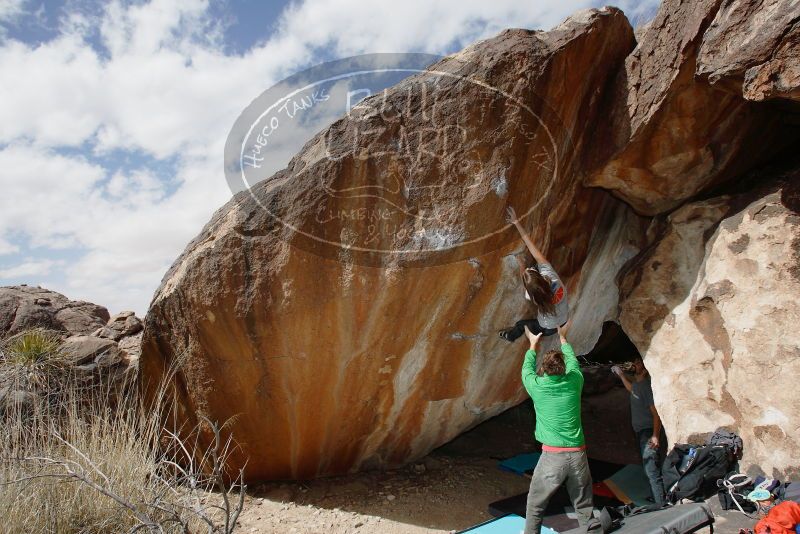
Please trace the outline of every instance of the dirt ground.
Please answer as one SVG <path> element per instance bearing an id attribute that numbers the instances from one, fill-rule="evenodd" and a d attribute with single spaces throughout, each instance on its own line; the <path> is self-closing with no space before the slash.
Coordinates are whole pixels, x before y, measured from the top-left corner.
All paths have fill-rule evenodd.
<path id="1" fill-rule="evenodd" d="M 305 484 L 269 484 L 255 492 L 240 520 L 242 532 L 285 533 L 367 533 L 412 534 L 453 532 L 488 519 L 487 505 L 494 500 L 524 492 L 529 484 L 526 478 L 500 471 L 495 460 L 485 459 L 456 458 L 432 454 L 422 462 L 401 470 L 316 480 Z"/>
<path id="2" fill-rule="evenodd" d="M 275 534 L 408 534 L 453 533 L 489 519 L 488 503 L 527 491 L 529 482 L 527 478 L 500 470 L 496 460 L 538 448 L 532 435 L 533 411 L 525 404 L 472 429 L 418 462 L 401 469 L 383 472 L 370 472 L 303 482 L 267 483 L 251 487 L 237 532 Z M 627 432 L 627 396 L 623 388 L 587 398 L 591 406 L 584 405 L 584 425 L 590 456 L 619 463 L 638 463 L 638 458 L 632 432 Z M 715 496 L 709 503 L 718 515 L 714 531 L 718 534 L 737 534 L 740 527 L 752 527 L 755 522 L 737 513 L 721 511 Z"/>
<path id="3" fill-rule="evenodd" d="M 531 416 L 522 410 L 514 410 L 483 424 L 417 462 L 402 469 L 319 479 L 302 483 L 269 483 L 254 487 L 240 520 L 242 532 L 317 534 L 371 533 L 414 534 L 455 532 L 489 519 L 488 504 L 499 499 L 519 494 L 527 490 L 529 482 L 527 478 L 497 469 L 497 459 L 534 449 Z"/>

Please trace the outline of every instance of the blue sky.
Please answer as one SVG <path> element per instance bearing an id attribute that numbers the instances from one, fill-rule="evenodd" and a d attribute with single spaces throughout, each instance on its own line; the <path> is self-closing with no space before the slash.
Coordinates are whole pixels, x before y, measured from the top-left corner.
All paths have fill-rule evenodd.
<path id="1" fill-rule="evenodd" d="M 131 2 L 0 0 L 0 249 L 0 285 L 24 283 L 52 288 L 74 299 L 89 300 L 108 307 L 112 313 L 130 308 L 142 315 L 167 268 L 218 207 L 230 198 L 223 170 L 223 150 L 226 137 L 237 116 L 257 96 L 277 81 L 317 63 L 358 54 L 377 52 L 421 52 L 444 55 L 510 27 L 549 29 L 579 9 L 604 5 L 596 0 L 405 0 L 297 0 L 290 2 L 246 0 L 161 0 Z M 637 26 L 653 16 L 657 0 L 621 0 L 616 2 Z"/>

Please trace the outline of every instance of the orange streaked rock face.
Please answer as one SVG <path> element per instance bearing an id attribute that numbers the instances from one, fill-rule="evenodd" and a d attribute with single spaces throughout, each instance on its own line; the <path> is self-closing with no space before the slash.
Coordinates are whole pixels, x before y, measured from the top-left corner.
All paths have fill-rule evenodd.
<path id="1" fill-rule="evenodd" d="M 524 399 L 519 377 L 524 344 L 508 345 L 496 333 L 527 314 L 513 254 L 521 250 L 519 239 L 503 220 L 505 207 L 514 206 L 567 284 L 576 321 L 571 338 L 580 353 L 591 349 L 604 321 L 615 318 L 618 292 L 614 279 L 622 264 L 638 252 L 645 223 L 605 192 L 582 187 L 583 159 L 605 117 L 601 108 L 608 77 L 635 45 L 632 29 L 619 9 L 583 11 L 548 33 L 513 29 L 473 45 L 363 103 L 308 142 L 283 172 L 235 197 L 218 212 L 168 272 L 154 298 L 146 320 L 141 367 L 144 387 L 152 387 L 178 358 L 185 362 L 176 377 L 176 421 L 193 426 L 200 414 L 220 423 L 232 418 L 230 429 L 240 446 L 229 467 L 245 466 L 247 479 L 305 478 L 403 464 Z"/>
<path id="2" fill-rule="evenodd" d="M 762 181 L 757 171 L 776 152 L 786 164 L 788 149 L 796 139 L 796 7 L 776 1 L 664 0 L 655 19 L 639 32 L 639 44 L 623 14 L 614 8 L 582 11 L 549 32 L 510 30 L 472 45 L 353 107 L 347 114 L 310 139 L 286 168 L 238 195 L 219 210 L 167 273 L 146 317 L 141 359 L 142 385 L 149 393 L 177 361 L 182 364 L 174 380 L 176 422 L 190 428 L 203 416 L 227 426 L 239 445 L 228 467 L 245 467 L 247 480 L 304 478 L 394 466 L 410 461 L 525 398 L 518 375 L 525 344 L 508 345 L 497 332 L 530 313 L 520 287 L 514 255 L 523 250 L 516 233 L 503 222 L 506 207 L 513 206 L 567 285 L 574 325 L 569 337 L 579 354 L 591 350 L 605 321 L 618 321 L 652 367 L 656 403 L 671 439 L 687 440 L 727 422 L 746 438 L 746 463 L 795 474 L 794 442 L 770 458 L 792 431 L 791 400 L 776 393 L 761 397 L 748 390 L 762 368 L 792 348 L 775 341 L 771 326 L 793 324 L 797 268 L 787 254 L 798 247 L 774 231 L 796 223 L 796 200 L 768 196 L 749 206 L 731 204 Z M 790 288 L 780 298 L 763 301 L 759 292 Z M 755 318 L 749 305 L 755 301 L 770 319 Z M 693 353 L 673 365 L 675 346 Z M 747 26 L 759 20 L 764 32 Z"/>

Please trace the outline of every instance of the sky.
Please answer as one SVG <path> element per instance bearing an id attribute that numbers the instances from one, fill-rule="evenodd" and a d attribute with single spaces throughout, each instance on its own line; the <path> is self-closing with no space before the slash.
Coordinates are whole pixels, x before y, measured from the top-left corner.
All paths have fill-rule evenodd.
<path id="1" fill-rule="evenodd" d="M 165 272 L 210 217 L 232 194 L 224 177 L 223 154 L 226 138 L 239 114 L 266 89 L 290 75 L 320 63 L 359 54 L 387 52 L 417 52 L 446 55 L 510 27 L 548 30 L 579 9 L 607 4 L 597 0 L 299 0 L 291 2 L 259 0 L 161 0 L 130 2 L 0 0 L 0 285 L 37 285 L 105 306 L 113 313 L 131 309 L 142 317 Z M 623 9 L 635 27 L 649 20 L 657 10 L 658 0 L 619 0 L 610 3 Z"/>

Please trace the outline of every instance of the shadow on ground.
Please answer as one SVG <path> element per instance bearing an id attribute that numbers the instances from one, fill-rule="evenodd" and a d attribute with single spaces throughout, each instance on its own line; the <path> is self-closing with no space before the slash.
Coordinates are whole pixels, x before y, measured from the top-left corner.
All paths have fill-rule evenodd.
<path id="1" fill-rule="evenodd" d="M 251 488 L 247 514 L 243 514 L 243 532 L 380 532 L 385 534 L 444 532 L 456 531 L 489 519 L 488 506 L 491 502 L 527 491 L 529 482 L 527 478 L 500 470 L 496 460 L 539 449 L 533 435 L 534 412 L 528 401 L 461 435 L 416 463 L 400 469 L 381 472 L 369 472 L 339 477 L 331 477 L 304 482 L 268 483 Z M 632 434 L 628 436 L 619 430 L 629 428 L 628 401 L 625 389 L 615 388 L 606 393 L 585 397 L 584 408 L 585 428 L 590 449 L 596 449 L 600 458 L 609 461 L 629 460 L 639 462 Z"/>

